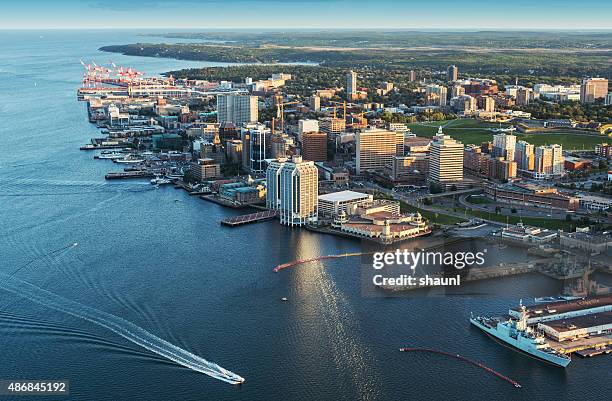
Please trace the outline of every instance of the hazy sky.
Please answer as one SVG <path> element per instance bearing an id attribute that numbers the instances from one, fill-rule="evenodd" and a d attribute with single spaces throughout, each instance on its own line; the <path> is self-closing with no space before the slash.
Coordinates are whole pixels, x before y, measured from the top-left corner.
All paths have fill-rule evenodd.
<path id="1" fill-rule="evenodd" d="M 612 0 L 486 0 L 303 0 L 110 0 L 0 0 L 0 29 L 69 28 L 250 28 L 402 28 L 410 29 L 425 28 L 477 29 L 482 28 L 519 29 L 612 29 Z"/>

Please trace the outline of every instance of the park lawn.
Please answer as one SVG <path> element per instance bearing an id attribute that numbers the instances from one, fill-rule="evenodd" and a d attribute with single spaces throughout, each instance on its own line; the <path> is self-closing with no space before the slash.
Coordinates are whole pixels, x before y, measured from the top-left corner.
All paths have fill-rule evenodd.
<path id="1" fill-rule="evenodd" d="M 554 144 L 558 144 L 569 150 L 593 150 L 596 145 L 606 141 L 607 137 L 603 136 L 594 136 L 566 133 L 553 134 L 549 133 L 543 134 L 528 134 L 514 133 L 517 137 L 517 141 L 524 140 L 536 146 Z M 465 145 L 472 144 L 480 145 L 483 142 L 492 141 L 495 133 L 485 128 L 464 129 L 463 127 L 455 129 L 451 126 L 447 128 L 443 127 L 444 133 L 461 142 Z M 428 126 L 417 124 L 408 124 L 408 126 L 416 136 L 432 137 L 437 133 L 438 125 L 434 126 Z"/>
<path id="2" fill-rule="evenodd" d="M 468 196 L 466 199 L 466 201 L 472 204 L 489 204 L 494 203 L 493 201 L 485 197 L 481 196 Z"/>
<path id="3" fill-rule="evenodd" d="M 408 204 L 400 200 L 401 210 L 402 213 L 413 213 L 418 211 L 421 215 L 430 221 L 430 222 L 435 223 L 442 225 L 453 225 L 457 223 L 465 222 L 467 220 L 444 214 L 442 212 L 438 213 L 432 212 L 415 207 Z"/>
<path id="4" fill-rule="evenodd" d="M 522 223 L 529 226 L 533 226 L 555 230 L 557 229 L 561 229 L 565 231 L 572 231 L 576 224 L 576 222 L 569 222 L 565 220 L 528 217 L 512 216 L 508 216 L 476 210 L 471 210 L 467 209 L 467 214 L 483 219 L 485 219 L 502 223 L 506 223 L 513 225 L 522 221 Z"/>

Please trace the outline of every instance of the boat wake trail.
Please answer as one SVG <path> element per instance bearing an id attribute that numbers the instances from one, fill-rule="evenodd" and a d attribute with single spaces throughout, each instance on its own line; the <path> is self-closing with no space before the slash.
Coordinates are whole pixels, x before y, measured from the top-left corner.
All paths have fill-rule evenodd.
<path id="1" fill-rule="evenodd" d="M 238 375 L 225 369 L 218 365 L 166 341 L 138 326 L 122 318 L 79 303 L 68 299 L 29 283 L 2 273 L 0 273 L 0 288 L 39 304 L 91 322 L 107 329 L 146 349 L 185 367 L 231 384 L 241 384 L 246 380 Z"/>

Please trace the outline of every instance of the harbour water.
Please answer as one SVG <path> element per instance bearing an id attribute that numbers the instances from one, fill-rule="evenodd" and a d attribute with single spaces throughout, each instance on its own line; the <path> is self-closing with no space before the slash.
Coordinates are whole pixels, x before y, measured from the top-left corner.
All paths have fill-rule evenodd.
<path id="1" fill-rule="evenodd" d="M 169 186 L 154 189 L 147 180 L 106 182 L 103 175 L 114 166 L 107 160 L 93 160 L 93 154 L 77 149 L 99 131 L 87 122 L 85 105 L 75 100 L 82 69 L 79 59 L 130 65 L 151 74 L 184 67 L 219 64 L 114 55 L 96 51 L 100 46 L 156 39 L 138 37 L 136 32 L 4 32 L 0 32 L 0 273 L 9 274 L 19 269 L 16 277 L 75 302 L 127 320 L 154 335 L 247 378 L 243 386 L 234 386 L 178 365 L 88 321 L 0 289 L 0 379 L 70 379 L 70 399 L 223 400 L 306 399 L 329 400 L 468 399 L 512 399 L 599 400 L 610 396 L 612 358 L 575 359 L 566 370 L 545 365 L 499 345 L 468 324 L 469 312 L 501 313 L 535 288 L 555 290 L 554 280 L 536 275 L 511 277 L 500 283 L 475 285 L 474 292 L 489 292 L 496 285 L 514 289 L 515 297 L 363 297 L 361 289 L 359 259 L 333 259 L 272 273 L 274 266 L 288 261 L 362 250 L 358 241 L 282 227 L 272 221 L 235 228 L 220 226 L 219 221 L 240 212 L 199 200 Z M 428 347 L 459 353 L 498 371 L 522 384 L 521 390 L 460 361 L 427 354 L 399 353 L 398 347 Z"/>

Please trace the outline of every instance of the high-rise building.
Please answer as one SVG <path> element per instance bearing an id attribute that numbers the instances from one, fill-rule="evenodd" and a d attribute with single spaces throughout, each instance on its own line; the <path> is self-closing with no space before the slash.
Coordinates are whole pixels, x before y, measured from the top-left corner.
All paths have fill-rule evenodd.
<path id="1" fill-rule="evenodd" d="M 290 161 L 285 159 L 271 162 L 266 172 L 266 179 L 267 187 L 266 202 L 268 207 L 279 211 L 281 224 L 292 226 L 301 226 L 311 221 L 316 220 L 317 212 L 318 184 L 318 171 L 313 161 L 304 161 L 301 156 L 293 156 Z"/>
<path id="2" fill-rule="evenodd" d="M 309 132 L 318 132 L 319 130 L 319 121 L 314 119 L 306 119 L 304 120 L 299 120 L 298 123 L 298 133 L 301 138 L 302 133 Z"/>
<path id="3" fill-rule="evenodd" d="M 470 114 L 476 110 L 476 99 L 468 95 L 463 95 L 451 98 L 451 107 L 456 111 L 460 113 L 466 114 Z"/>
<path id="4" fill-rule="evenodd" d="M 522 140 L 517 142 L 515 150 L 515 160 L 517 163 L 517 169 L 523 171 L 533 171 L 535 164 L 535 149 L 534 145 Z"/>
<path id="5" fill-rule="evenodd" d="M 344 118 L 337 118 L 327 117 L 320 120 L 320 130 L 328 135 L 331 140 L 337 135 L 345 131 L 346 127 L 346 122 Z"/>
<path id="6" fill-rule="evenodd" d="M 606 98 L 608 91 L 608 80 L 604 78 L 589 78 L 583 80 L 581 85 L 580 92 L 580 99 L 581 103 L 591 103 L 598 99 Z"/>
<path id="7" fill-rule="evenodd" d="M 280 176 L 281 170 L 285 163 L 287 159 L 281 159 L 277 160 L 274 160 L 270 162 L 266 170 L 266 206 L 270 209 L 279 210 L 280 206 L 281 197 L 280 192 Z"/>
<path id="8" fill-rule="evenodd" d="M 533 95 L 532 94 L 532 89 L 524 87 L 518 87 L 516 91 L 515 100 L 516 104 L 519 105 L 525 105 L 529 104 Z"/>
<path id="9" fill-rule="evenodd" d="M 545 146 L 540 146 L 535 149 L 534 178 L 546 178 L 562 176 L 565 172 L 564 167 L 564 157 L 562 153 L 562 146 L 557 144 L 553 145 Z"/>
<path id="10" fill-rule="evenodd" d="M 487 96 L 481 96 L 477 98 L 477 105 L 478 109 L 488 112 L 494 112 L 495 110 L 495 101 L 493 97 Z"/>
<path id="11" fill-rule="evenodd" d="M 412 70 L 408 71 L 408 80 L 409 82 L 413 82 L 417 80 L 416 72 L 417 71 Z"/>
<path id="12" fill-rule="evenodd" d="M 310 131 L 302 134 L 302 155 L 304 160 L 315 161 L 323 161 L 327 160 L 327 135 L 322 132 L 314 132 Z"/>
<path id="13" fill-rule="evenodd" d="M 260 173 L 264 171 L 266 155 L 266 139 L 272 131 L 263 124 L 259 123 L 253 123 L 251 124 L 245 124 L 241 129 L 241 138 L 243 147 L 242 152 L 243 169 L 249 172 L 256 173 Z"/>
<path id="14" fill-rule="evenodd" d="M 562 146 L 557 144 L 553 144 L 555 145 L 550 145 L 552 153 L 552 170 L 554 176 L 561 176 L 565 174 L 565 160 L 563 155 Z"/>
<path id="15" fill-rule="evenodd" d="M 238 125 L 243 123 L 258 122 L 258 97 L 245 94 L 230 93 L 232 94 L 221 94 L 217 95 L 217 119 L 219 123 L 231 122 Z"/>
<path id="16" fill-rule="evenodd" d="M 451 88 L 451 92 L 450 97 L 452 98 L 464 95 L 465 93 L 465 89 L 463 86 L 459 85 L 453 85 Z"/>
<path id="17" fill-rule="evenodd" d="M 442 183 L 450 181 L 458 181 L 463 179 L 464 147 L 462 143 L 455 140 L 449 136 L 444 134 L 441 126 L 432 141 L 430 154 L 429 177 L 429 182 L 436 183 Z"/>
<path id="18" fill-rule="evenodd" d="M 447 106 L 447 88 L 444 86 L 434 84 L 426 85 L 426 99 L 427 105 L 440 106 Z"/>
<path id="19" fill-rule="evenodd" d="M 319 111 L 321 106 L 321 102 L 320 97 L 316 95 L 312 95 L 309 99 L 309 101 L 308 103 L 310 107 L 313 111 Z"/>
<path id="20" fill-rule="evenodd" d="M 361 174 L 366 171 L 378 170 L 382 170 L 386 164 L 391 162 L 394 156 L 403 156 L 404 136 L 403 132 L 399 132 L 381 129 L 369 129 L 356 133 L 356 174 Z"/>
<path id="21" fill-rule="evenodd" d="M 508 180 L 516 177 L 517 173 L 517 163 L 513 160 L 507 160 L 501 157 L 491 159 L 491 163 L 489 165 L 489 177 L 492 178 L 502 180 Z"/>
<path id="22" fill-rule="evenodd" d="M 502 133 L 493 136 L 493 157 L 502 157 L 506 160 L 514 160 L 515 156 L 516 136 L 510 134 Z"/>
<path id="23" fill-rule="evenodd" d="M 612 105 L 612 92 L 611 92 L 609 93 L 608 93 L 605 99 L 604 104 L 607 105 Z"/>
<path id="24" fill-rule="evenodd" d="M 349 71 L 347 75 L 347 96 L 348 100 L 352 100 L 353 98 L 357 96 L 357 73 L 353 71 Z"/>
<path id="25" fill-rule="evenodd" d="M 458 77 L 458 67 L 454 65 L 452 65 L 448 67 L 447 71 L 447 75 L 448 81 L 457 81 Z"/>

